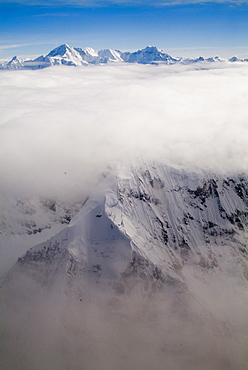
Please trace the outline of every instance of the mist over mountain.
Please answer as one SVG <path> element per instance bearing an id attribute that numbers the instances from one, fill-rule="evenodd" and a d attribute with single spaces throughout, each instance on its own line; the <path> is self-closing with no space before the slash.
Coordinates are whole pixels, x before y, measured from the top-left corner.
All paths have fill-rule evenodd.
<path id="1" fill-rule="evenodd" d="M 103 64 L 117 62 L 122 62 L 144 64 L 166 64 L 170 65 L 175 64 L 209 63 L 229 61 L 230 62 L 247 62 L 248 60 L 246 59 L 239 58 L 235 56 L 227 60 L 219 58 L 218 56 L 206 58 L 201 57 L 191 58 L 173 57 L 153 46 L 148 46 L 135 52 L 122 52 L 118 50 L 106 49 L 97 51 L 90 47 L 80 48 L 74 48 L 66 44 L 64 44 L 57 47 L 51 51 L 45 56 L 42 55 L 32 60 L 31 59 L 23 60 L 15 56 L 9 61 L 4 62 L 0 64 L 0 69 L 40 69 L 55 65 L 80 66 Z"/>
<path id="2" fill-rule="evenodd" d="M 49 240 L 29 249 L 10 270 L 2 283 L 3 337 L 7 343 L 1 352 L 5 368 L 17 369 L 29 365 L 38 369 L 52 366 L 56 369 L 71 369 L 96 367 L 101 369 L 114 368 L 128 369 L 133 367 L 163 369 L 166 361 L 170 369 L 180 369 L 183 365 L 187 368 L 196 369 L 204 363 L 203 369 L 243 369 L 247 360 L 245 345 L 247 337 L 246 319 L 248 276 L 247 243 L 248 176 L 221 176 L 205 171 L 194 171 L 178 166 L 168 166 L 136 160 L 133 164 L 125 164 L 108 167 L 79 211 L 63 229 Z M 28 321 L 32 322 L 32 331 L 28 326 Z M 11 354 L 15 345 L 15 359 Z M 29 348 L 31 353 L 23 357 Z M 24 335 L 25 343 L 20 340 Z"/>
<path id="3" fill-rule="evenodd" d="M 153 49 L 146 50 L 142 64 L 142 51 L 125 55 L 126 63 L 121 62 L 119 52 L 107 50 L 96 52 L 91 49 L 73 49 L 63 45 L 49 53 L 50 60 L 81 62 L 82 55 L 89 68 L 68 68 L 62 65 L 34 70 L 2 70 L 0 83 L 3 94 L 0 104 L 3 114 L 0 128 L 2 140 L 1 151 L 3 180 L 1 190 L 1 337 L 0 355 L 3 369 L 118 369 L 167 369 L 243 370 L 247 363 L 247 306 L 248 302 L 247 219 L 248 210 L 247 147 L 247 101 L 248 71 L 246 63 L 219 62 L 215 63 L 170 63 L 170 57 Z M 111 58 L 118 62 L 90 66 L 100 58 Z M 153 65 L 150 51 L 155 55 L 159 65 Z M 159 58 L 164 58 L 165 64 L 160 65 Z"/>

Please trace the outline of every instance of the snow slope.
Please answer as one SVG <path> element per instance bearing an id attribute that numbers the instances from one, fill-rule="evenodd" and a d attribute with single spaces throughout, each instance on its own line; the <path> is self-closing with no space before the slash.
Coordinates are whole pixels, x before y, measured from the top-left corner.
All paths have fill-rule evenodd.
<path id="1" fill-rule="evenodd" d="M 1 205 L 0 228 L 1 237 L 0 244 L 0 276 L 7 272 L 20 256 L 25 253 L 28 249 L 37 244 L 45 241 L 53 236 L 63 229 L 65 225 L 69 223 L 71 219 L 78 211 L 81 207 L 83 202 L 79 202 L 57 199 L 59 198 L 48 198 L 36 196 L 31 196 L 28 198 L 12 197 L 7 194 L 2 194 Z"/>
<path id="2" fill-rule="evenodd" d="M 243 176 L 222 176 L 201 171 L 189 171 L 183 168 L 161 165 L 152 163 L 148 164 L 142 163 L 130 167 L 122 165 L 109 169 L 77 215 L 73 217 L 69 225 L 51 239 L 31 249 L 17 263 L 27 265 L 34 259 L 39 264 L 39 256 L 45 261 L 46 250 L 53 252 L 53 245 L 59 246 L 60 252 L 66 250 L 68 259 L 85 271 L 93 271 L 98 266 L 97 275 L 110 279 L 117 279 L 134 264 L 147 266 L 150 274 L 162 281 L 166 276 L 184 282 L 183 270 L 186 265 L 193 265 L 208 269 L 225 268 L 227 256 L 230 252 L 235 260 L 240 260 L 240 278 L 245 279 L 247 266 L 247 178 Z M 71 262 L 64 272 L 70 274 Z M 56 247 L 53 253 L 59 252 Z M 233 270 L 239 268 L 234 265 Z"/>

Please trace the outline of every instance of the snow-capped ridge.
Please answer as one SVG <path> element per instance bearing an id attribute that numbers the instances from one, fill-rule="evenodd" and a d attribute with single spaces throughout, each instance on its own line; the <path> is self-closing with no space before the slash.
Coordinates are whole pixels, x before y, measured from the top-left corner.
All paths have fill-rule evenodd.
<path id="1" fill-rule="evenodd" d="M 243 59 L 242 59 L 236 56 L 234 56 L 230 58 L 229 61 L 232 62 L 242 62 L 245 60 Z"/>
<path id="2" fill-rule="evenodd" d="M 67 56 L 69 53 L 73 53 L 74 51 L 74 49 L 70 46 L 67 44 L 63 44 L 59 46 L 50 51 L 47 55 L 47 57 L 63 56 Z"/>
<path id="3" fill-rule="evenodd" d="M 86 47 L 82 49 L 85 53 L 90 55 L 93 56 L 98 56 L 98 52 L 94 49 L 90 47 Z"/>
<path id="4" fill-rule="evenodd" d="M 171 64 L 178 61 L 178 60 L 165 53 L 161 50 L 154 46 L 148 46 L 143 49 L 138 50 L 137 52 L 131 53 L 127 52 L 122 54 L 122 57 L 125 62 L 131 63 L 135 63 L 148 64 L 158 62 L 166 62 L 167 64 Z"/>
<path id="5" fill-rule="evenodd" d="M 122 54 L 121 52 L 117 50 L 107 49 L 102 49 L 104 50 L 100 50 L 98 53 L 101 58 L 101 60 L 103 63 L 108 62 L 123 62 Z"/>
<path id="6" fill-rule="evenodd" d="M 19 69 L 23 67 L 23 63 L 24 63 L 23 59 L 19 58 L 18 56 L 14 56 L 6 65 L 6 68 L 9 69 Z"/>
<path id="7" fill-rule="evenodd" d="M 52 65 L 57 64 L 62 64 L 78 66 L 85 64 L 86 64 L 81 55 L 76 49 L 72 47 L 67 44 L 64 44 L 54 49 L 48 54 L 47 54 L 45 58 L 50 61 Z"/>
<path id="8" fill-rule="evenodd" d="M 236 62 L 247 62 L 248 60 L 246 59 L 239 58 L 235 56 L 227 60 L 219 58 L 218 56 L 206 58 L 202 57 L 192 58 L 173 57 L 155 46 L 147 46 L 144 48 L 134 52 L 122 52 L 118 50 L 109 49 L 105 49 L 98 51 L 90 47 L 79 48 L 77 47 L 73 47 L 67 44 L 63 44 L 51 50 L 46 56 L 42 55 L 35 59 L 31 60 L 26 60 L 24 61 L 16 56 L 8 62 L 4 62 L 0 64 L 0 69 L 37 69 L 44 68 L 55 65 L 82 66 L 86 66 L 90 64 L 103 64 L 117 62 L 145 64 L 166 64 L 170 65 L 172 64 L 213 63 L 217 63 L 226 61 L 231 63 Z"/>
<path id="9" fill-rule="evenodd" d="M 37 276 L 41 277 L 46 264 L 61 260 L 61 268 L 70 280 L 78 279 L 81 274 L 90 279 L 101 279 L 102 283 L 112 281 L 122 281 L 123 277 L 134 273 L 138 276 L 144 274 L 148 280 L 158 280 L 162 283 L 169 279 L 183 283 L 186 266 L 207 269 L 225 269 L 227 261 L 225 255 L 231 254 L 233 261 L 240 261 L 239 267 L 232 267 L 240 270 L 239 279 L 246 279 L 247 259 L 247 195 L 248 180 L 245 176 L 225 177 L 204 171 L 189 171 L 183 168 L 152 163 L 139 163 L 131 166 L 119 165 L 108 169 L 81 209 L 66 227 L 51 239 L 29 250 L 17 263 L 27 269 L 34 264 L 36 269 L 41 271 Z"/>

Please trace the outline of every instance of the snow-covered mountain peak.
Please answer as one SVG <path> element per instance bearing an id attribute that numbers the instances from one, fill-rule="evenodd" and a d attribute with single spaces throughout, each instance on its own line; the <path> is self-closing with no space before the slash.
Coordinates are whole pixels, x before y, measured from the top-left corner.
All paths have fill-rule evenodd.
<path id="1" fill-rule="evenodd" d="M 214 56 L 216 57 L 212 57 L 205 59 L 209 62 L 223 62 L 224 60 L 225 59 L 218 57 L 220 56 Z"/>
<path id="2" fill-rule="evenodd" d="M 86 47 L 82 49 L 85 53 L 90 55 L 93 56 L 98 57 L 98 52 L 94 49 L 90 47 Z"/>
<path id="3" fill-rule="evenodd" d="M 163 50 L 159 49 L 155 46 L 148 46 L 150 45 L 147 46 L 139 51 L 142 51 L 140 52 L 151 53 L 164 53 Z"/>
<path id="4" fill-rule="evenodd" d="M 239 279 L 245 279 L 247 260 L 247 234 L 243 232 L 247 227 L 247 179 L 243 176 L 222 176 L 203 171 L 190 171 L 184 168 L 153 163 L 145 163 L 141 161 L 131 165 L 113 165 L 108 168 L 83 206 L 67 227 L 51 239 L 29 250 L 26 255 L 19 259 L 18 264 L 28 267 L 35 261 L 38 270 L 41 269 L 40 278 L 46 262 L 46 256 L 49 250 L 49 261 L 63 259 L 64 275 L 78 279 L 78 274 L 83 274 L 89 278 L 120 281 L 135 268 L 136 274 L 146 273 L 148 280 L 154 278 L 162 282 L 168 278 L 182 283 L 185 279 L 186 267 L 194 266 L 194 269 L 226 269 L 231 255 L 234 260 L 240 262 Z M 232 270 L 239 269 L 233 266 Z"/>
<path id="5" fill-rule="evenodd" d="M 167 64 L 170 64 L 178 61 L 177 59 L 173 58 L 169 55 L 160 50 L 156 47 L 152 46 L 148 46 L 144 48 L 133 53 L 124 53 L 123 52 L 122 57 L 126 62 L 133 63 L 140 63 L 145 64 L 163 62 Z"/>
<path id="6" fill-rule="evenodd" d="M 236 56 L 234 56 L 230 58 L 229 61 L 232 62 L 240 62 L 244 61 L 240 58 Z"/>
<path id="7" fill-rule="evenodd" d="M 6 65 L 8 69 L 18 69 L 22 68 L 24 60 L 18 57 L 19 56 L 14 56 Z"/>
<path id="8" fill-rule="evenodd" d="M 54 49 L 48 54 L 44 57 L 37 58 L 35 61 L 36 63 L 40 61 L 40 62 L 45 64 L 45 66 L 50 65 L 55 65 L 59 64 L 68 65 L 78 66 L 87 65 L 87 61 L 83 60 L 82 56 L 81 55 L 79 51 L 74 48 L 66 44 L 64 44 Z"/>
<path id="9" fill-rule="evenodd" d="M 117 50 L 107 49 L 102 49 L 104 50 L 100 50 L 98 53 L 101 58 L 102 63 L 103 62 L 107 61 L 108 62 L 123 62 L 123 60 L 121 56 L 122 54 L 121 52 Z"/>
<path id="10" fill-rule="evenodd" d="M 50 51 L 47 55 L 49 57 L 61 56 L 61 57 L 69 54 L 74 52 L 74 49 L 70 46 L 67 44 L 63 44 L 59 46 Z"/>
<path id="11" fill-rule="evenodd" d="M 97 51 L 92 48 L 88 47 L 84 47 L 86 48 L 75 48 L 75 51 L 79 54 L 81 59 L 83 63 L 88 63 L 97 64 L 100 62 L 100 58 Z"/>

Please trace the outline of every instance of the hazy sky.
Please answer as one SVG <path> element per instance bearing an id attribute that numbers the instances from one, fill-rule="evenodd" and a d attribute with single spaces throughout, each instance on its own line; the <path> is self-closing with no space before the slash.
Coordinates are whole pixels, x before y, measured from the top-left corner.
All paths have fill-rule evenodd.
<path id="1" fill-rule="evenodd" d="M 0 31 L 1 35 L 0 52 L 0 58 L 9 58 L 14 55 L 25 56 L 33 56 L 47 53 L 53 48 L 63 43 L 78 47 L 90 46 L 98 50 L 105 48 L 119 49 L 123 51 L 140 49 L 148 45 L 154 45 L 175 56 L 209 56 L 217 54 L 224 57 L 229 57 L 235 55 L 248 58 L 248 1 L 230 0 L 146 0 L 142 1 L 138 0 L 131 1 L 121 0 L 98 1 L 94 0 L 0 0 Z"/>

